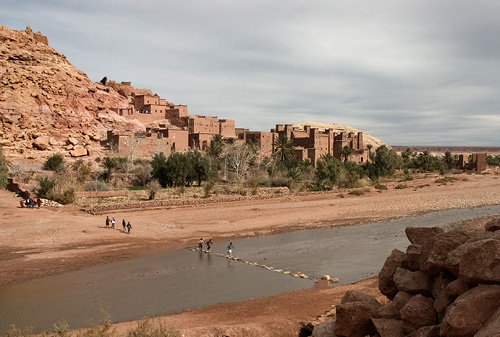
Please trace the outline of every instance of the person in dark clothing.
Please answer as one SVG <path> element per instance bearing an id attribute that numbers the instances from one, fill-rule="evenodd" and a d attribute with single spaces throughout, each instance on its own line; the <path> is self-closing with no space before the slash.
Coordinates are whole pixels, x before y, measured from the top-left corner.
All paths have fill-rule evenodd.
<path id="1" fill-rule="evenodd" d="M 203 248 L 203 238 L 200 238 L 199 242 L 198 243 L 198 248 L 201 252 Z"/>
<path id="2" fill-rule="evenodd" d="M 106 223 L 106 228 L 109 228 L 110 220 L 108 215 L 106 218 L 105 225 Z"/>
<path id="3" fill-rule="evenodd" d="M 38 208 L 40 208 L 42 203 L 41 199 L 39 198 L 37 198 L 37 202 L 36 200 Z"/>
<path id="4" fill-rule="evenodd" d="M 123 232 L 126 232 L 126 222 L 123 218 L 122 222 Z"/>
<path id="5" fill-rule="evenodd" d="M 206 242 L 207 248 L 206 252 L 209 253 L 211 249 L 212 244 L 213 244 L 211 239 L 210 239 Z"/>
<path id="6" fill-rule="evenodd" d="M 127 224 L 128 234 L 130 234 L 130 231 L 132 227 L 129 221 Z"/>

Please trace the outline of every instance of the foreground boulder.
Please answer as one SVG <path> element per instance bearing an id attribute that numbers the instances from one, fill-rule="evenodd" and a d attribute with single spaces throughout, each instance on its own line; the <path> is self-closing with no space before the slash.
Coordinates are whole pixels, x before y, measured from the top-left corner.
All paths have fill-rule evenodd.
<path id="1" fill-rule="evenodd" d="M 411 243 L 405 253 L 395 249 L 386 260 L 379 275 L 379 291 L 391 300 L 382 306 L 373 297 L 354 291 L 347 292 L 336 310 L 336 319 L 333 329 L 322 329 L 321 337 L 403 337 L 500 337 L 500 230 L 490 230 L 500 222 L 500 218 L 488 224 L 489 231 L 471 233 L 459 230 L 444 232 L 435 228 L 407 228 L 406 233 Z"/>
<path id="2" fill-rule="evenodd" d="M 486 323 L 495 313 L 500 308 L 500 285 L 485 285 L 483 284 L 471 289 L 457 298 L 455 302 L 450 306 L 443 320 L 440 332 L 442 336 L 457 337 L 461 337 L 474 336 Z"/>

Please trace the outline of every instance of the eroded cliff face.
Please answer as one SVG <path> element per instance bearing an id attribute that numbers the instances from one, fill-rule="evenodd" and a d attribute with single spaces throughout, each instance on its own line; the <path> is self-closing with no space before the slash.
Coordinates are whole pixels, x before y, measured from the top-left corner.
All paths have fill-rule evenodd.
<path id="1" fill-rule="evenodd" d="M 48 39 L 40 33 L 35 33 L 28 27 L 23 31 L 15 31 L 0 25 L 0 144 L 6 157 L 10 159 L 21 157 L 47 157 L 55 153 L 70 156 L 75 154 L 84 155 L 101 149 L 100 141 L 104 139 L 107 129 L 121 129 L 140 130 L 145 127 L 140 123 L 127 120 L 117 115 L 112 109 L 125 108 L 131 103 L 130 93 L 134 91 L 143 94 L 150 91 L 142 89 L 135 90 L 131 87 L 118 93 L 119 85 L 113 82 L 111 86 L 92 82 L 87 75 L 70 64 L 66 58 L 48 45 Z M 68 141 L 70 135 L 77 143 Z"/>

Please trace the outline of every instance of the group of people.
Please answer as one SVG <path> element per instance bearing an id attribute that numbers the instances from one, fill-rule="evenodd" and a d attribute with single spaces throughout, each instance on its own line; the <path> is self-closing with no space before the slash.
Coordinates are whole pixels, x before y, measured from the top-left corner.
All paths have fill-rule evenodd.
<path id="1" fill-rule="evenodd" d="M 22 208 L 26 207 L 27 208 L 35 208 L 36 205 L 39 209 L 40 208 L 42 204 L 42 200 L 40 198 L 34 199 L 26 198 L 28 199 L 24 200 L 22 199 L 20 202 L 20 207 Z"/>
<path id="2" fill-rule="evenodd" d="M 115 225 L 116 221 L 114 217 L 110 219 L 109 216 L 107 216 L 105 221 L 106 227 L 107 228 L 115 229 Z M 129 234 L 132 227 L 129 220 L 128 224 L 123 218 L 122 222 L 123 232 L 127 232 Z"/>
<path id="3" fill-rule="evenodd" d="M 232 253 L 234 249 L 232 242 L 231 241 L 227 247 L 227 251 L 226 256 L 228 258 L 232 257 Z M 211 247 L 213 244 L 211 239 L 209 239 L 206 243 L 206 253 L 210 253 L 211 249 Z M 204 243 L 203 238 L 200 238 L 200 239 L 198 243 L 198 248 L 200 252 L 203 251 L 203 245 Z"/>

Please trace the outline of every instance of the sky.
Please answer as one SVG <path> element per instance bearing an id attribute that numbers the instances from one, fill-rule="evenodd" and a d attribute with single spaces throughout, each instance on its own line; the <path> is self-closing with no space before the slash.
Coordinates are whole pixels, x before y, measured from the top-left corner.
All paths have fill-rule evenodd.
<path id="1" fill-rule="evenodd" d="M 206 115 L 235 120 L 236 126 L 267 132 L 276 125 L 309 121 L 349 125 L 393 145 L 467 145 L 500 146 L 500 1 L 492 0 L 364 0 L 246 0 L 144 0 L 140 1 L 122 0 L 0 0 L 0 23 L 10 29 L 23 30 L 28 26 L 48 37 L 49 44 L 94 81 L 100 81 L 104 76 L 117 82 L 130 81 L 136 88 L 148 88 L 174 104 L 187 104 L 190 115 Z"/>

